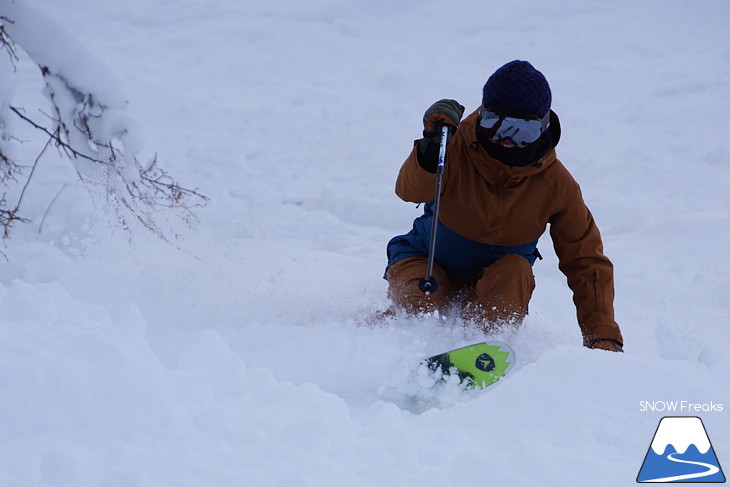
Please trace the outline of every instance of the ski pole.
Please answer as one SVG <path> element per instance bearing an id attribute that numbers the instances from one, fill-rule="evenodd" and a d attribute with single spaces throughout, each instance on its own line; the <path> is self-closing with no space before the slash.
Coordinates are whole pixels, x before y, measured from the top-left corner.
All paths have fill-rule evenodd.
<path id="1" fill-rule="evenodd" d="M 433 269 L 439 208 L 441 195 L 441 188 L 445 163 L 446 147 L 449 129 L 447 125 L 443 125 L 441 133 L 438 162 L 436 172 L 436 190 L 433 209 L 433 217 L 430 236 L 429 249 L 427 264 L 427 272 L 425 277 L 420 279 L 418 283 L 419 290 L 426 294 L 434 293 L 438 288 L 438 282 L 433 275 Z"/>

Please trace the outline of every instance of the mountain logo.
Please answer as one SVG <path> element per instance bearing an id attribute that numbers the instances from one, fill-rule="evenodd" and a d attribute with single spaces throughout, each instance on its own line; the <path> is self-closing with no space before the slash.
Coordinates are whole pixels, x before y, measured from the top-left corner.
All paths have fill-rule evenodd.
<path id="1" fill-rule="evenodd" d="M 490 355 L 486 353 L 481 353 L 477 358 L 475 364 L 476 368 L 482 371 L 489 372 L 495 369 L 496 364 L 494 358 L 490 356 Z"/>
<path id="2" fill-rule="evenodd" d="M 668 483 L 672 482 L 722 483 L 726 480 L 702 421 L 699 417 L 663 417 L 660 421 L 637 477 L 637 483 Z"/>

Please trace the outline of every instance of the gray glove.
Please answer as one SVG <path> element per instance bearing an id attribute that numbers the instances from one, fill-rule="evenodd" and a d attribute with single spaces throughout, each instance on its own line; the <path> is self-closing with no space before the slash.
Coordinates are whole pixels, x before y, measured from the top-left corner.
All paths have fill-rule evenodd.
<path id="1" fill-rule="evenodd" d="M 417 159 L 420 166 L 427 171 L 435 174 L 438 160 L 440 140 L 442 128 L 445 125 L 449 127 L 449 133 L 447 139 L 447 144 L 453 135 L 463 115 L 465 108 L 454 100 L 448 99 L 442 99 L 431 105 L 425 113 L 423 119 L 424 130 L 423 133 L 423 138 L 419 144 Z"/>
<path id="2" fill-rule="evenodd" d="M 428 133 L 434 132 L 438 133 L 443 125 L 448 125 L 454 127 L 458 126 L 464 113 L 465 108 L 454 100 L 448 99 L 443 99 L 436 102 L 429 107 L 424 114 L 423 120 L 424 130 L 424 137 Z"/>

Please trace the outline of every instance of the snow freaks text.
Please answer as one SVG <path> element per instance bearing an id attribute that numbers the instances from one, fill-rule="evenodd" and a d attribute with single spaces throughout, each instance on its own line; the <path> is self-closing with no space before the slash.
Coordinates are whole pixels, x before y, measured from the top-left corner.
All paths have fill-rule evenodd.
<path id="1" fill-rule="evenodd" d="M 712 401 L 708 403 L 697 403 L 689 401 L 666 401 L 662 400 L 656 401 L 645 401 L 641 400 L 639 404 L 639 408 L 640 412 L 657 412 L 688 413 L 711 412 L 723 412 L 725 406 L 721 403 L 716 403 Z"/>

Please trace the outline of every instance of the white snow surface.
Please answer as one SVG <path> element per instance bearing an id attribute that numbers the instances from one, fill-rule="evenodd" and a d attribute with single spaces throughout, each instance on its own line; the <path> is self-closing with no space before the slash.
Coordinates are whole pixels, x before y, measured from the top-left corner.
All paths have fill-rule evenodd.
<path id="1" fill-rule="evenodd" d="M 143 231 L 123 232 L 77 181 L 71 164 L 51 150 L 42 158 L 21 209 L 33 223 L 17 226 L 0 255 L 0 486 L 299 486 L 632 485 L 662 413 L 641 411 L 641 400 L 723 404 L 723 411 L 677 411 L 675 415 L 701 415 L 720 461 L 730 464 L 730 330 L 730 267 L 727 256 L 730 233 L 730 149 L 726 142 L 730 107 L 730 2 L 561 0 L 553 2 L 283 0 L 279 2 L 159 0 L 34 0 L 30 3 L 69 33 L 123 85 L 129 111 L 144 127 L 146 146 L 177 179 L 211 197 L 192 228 L 180 222 L 175 247 Z M 468 324 L 431 317 L 399 317 L 371 326 L 367 317 L 388 306 L 383 273 L 387 240 L 408 230 L 421 210 L 399 200 L 392 191 L 398 169 L 421 131 L 422 111 L 439 98 L 456 98 L 471 111 L 479 105 L 483 83 L 496 68 L 513 59 L 528 59 L 548 77 L 564 133 L 557 154 L 580 183 L 616 269 L 616 316 L 625 337 L 625 355 L 583 349 L 571 297 L 547 236 L 539 242 L 545 259 L 534 266 L 537 284 L 528 319 L 518 331 L 486 337 Z M 417 362 L 423 357 L 487 338 L 510 341 L 520 360 L 508 378 L 480 394 L 452 387 L 435 388 Z M 16 67 L 15 106 L 43 106 L 39 69 L 23 52 Z M 38 132 L 16 121 L 14 155 L 32 162 L 45 141 Z M 56 59 L 57 65 L 80 68 L 75 59 Z"/>

